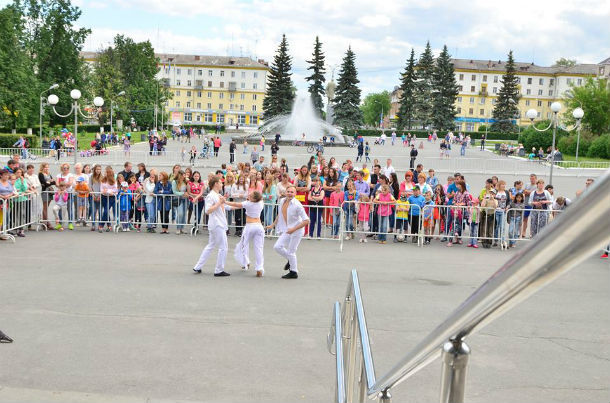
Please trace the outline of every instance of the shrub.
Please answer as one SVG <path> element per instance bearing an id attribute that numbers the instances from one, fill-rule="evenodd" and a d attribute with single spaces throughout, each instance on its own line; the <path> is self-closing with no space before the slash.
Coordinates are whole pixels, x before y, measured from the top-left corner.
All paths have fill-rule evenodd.
<path id="1" fill-rule="evenodd" d="M 588 157 L 601 158 L 610 158 L 610 154 L 608 153 L 610 141 L 610 134 L 604 134 L 594 139 L 591 144 L 586 154 Z"/>
<path id="2" fill-rule="evenodd" d="M 0 148 L 12 148 L 14 144 L 19 140 L 20 134 L 12 135 L 14 134 L 0 134 Z M 38 136 L 30 135 L 23 135 L 27 140 L 31 148 L 36 148 L 38 145 Z"/>
<path id="3" fill-rule="evenodd" d="M 344 129 L 342 134 L 352 138 L 355 132 L 365 137 L 372 136 L 377 137 L 381 135 L 383 131 L 379 129 Z M 487 140 L 511 140 L 516 141 L 518 138 L 518 133 L 487 132 Z M 419 138 L 427 138 L 429 131 L 421 130 L 396 130 L 397 137 L 401 137 L 403 133 L 405 134 L 409 133 L 414 134 Z M 480 139 L 485 132 L 461 132 L 465 135 L 469 135 L 472 139 Z M 437 131 L 437 135 L 441 138 L 447 134 L 447 131 Z M 385 132 L 388 137 L 392 134 L 392 130 L 386 128 Z M 453 132 L 456 134 L 459 132 Z"/>

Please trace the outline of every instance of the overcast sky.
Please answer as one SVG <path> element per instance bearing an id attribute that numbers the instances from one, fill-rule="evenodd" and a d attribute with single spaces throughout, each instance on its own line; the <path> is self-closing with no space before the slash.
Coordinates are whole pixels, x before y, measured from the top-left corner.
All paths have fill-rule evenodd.
<path id="1" fill-rule="evenodd" d="M 348 46 L 355 51 L 363 95 L 396 86 L 411 48 L 419 55 L 428 39 L 436 54 L 446 43 L 453 58 L 504 59 L 511 48 L 517 61 L 533 62 L 539 65 L 549 65 L 561 57 L 573 58 L 583 63 L 596 63 L 610 56 L 610 0 L 503 0 L 417 0 L 386 1 L 340 0 L 253 0 L 249 1 L 227 0 L 73 0 L 83 11 L 79 24 L 92 29 L 92 34 L 86 43 L 85 50 L 97 50 L 111 42 L 114 34 L 121 33 L 140 41 L 149 39 L 158 52 L 185 53 L 189 54 L 251 56 L 271 61 L 283 33 L 287 35 L 293 62 L 295 84 L 300 88 L 306 87 L 304 78 L 307 74 L 305 60 L 310 57 L 315 36 L 320 36 L 329 66 L 338 66 Z M 8 0 L 0 0 L 0 4 L 6 4 Z"/>

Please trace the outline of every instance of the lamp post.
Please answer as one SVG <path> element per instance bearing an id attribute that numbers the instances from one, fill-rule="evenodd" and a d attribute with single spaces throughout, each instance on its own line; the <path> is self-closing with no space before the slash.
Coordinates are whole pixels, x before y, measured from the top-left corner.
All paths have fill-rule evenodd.
<path id="1" fill-rule="evenodd" d="M 115 100 L 111 99 L 110 118 L 110 135 L 114 134 L 113 133 L 113 117 L 114 101 Z M 125 95 L 125 91 L 122 91 L 117 94 L 117 97 Z"/>
<path id="2" fill-rule="evenodd" d="M 381 105 L 381 115 L 380 120 L 379 127 L 382 128 L 383 118 L 383 104 L 382 102 L 378 100 L 374 100 L 373 102 Z"/>
<path id="3" fill-rule="evenodd" d="M 584 115 L 584 112 L 582 108 L 578 107 L 573 110 L 572 114 L 574 118 L 577 122 L 580 122 Z M 581 131 L 581 126 L 582 125 L 578 124 L 577 129 L 577 137 L 576 156 L 575 154 L 576 161 L 578 164 L 579 143 Z"/>
<path id="4" fill-rule="evenodd" d="M 59 87 L 59 84 L 54 84 L 49 87 L 49 88 L 45 90 L 40 93 L 40 104 L 39 125 L 39 147 L 43 146 L 42 145 L 42 118 L 44 113 L 43 110 L 43 103 L 45 100 L 43 96 L 43 94 Z"/>
<path id="5" fill-rule="evenodd" d="M 551 151 L 549 155 L 550 157 L 550 163 L 549 184 L 552 185 L 555 154 L 556 133 L 559 119 L 558 114 L 561 109 L 561 104 L 556 101 L 551 104 L 551 110 L 553 114 L 550 125 L 544 129 L 537 129 L 533 123 L 538 114 L 537 109 L 529 109 L 526 113 L 526 117 L 532 122 L 531 126 L 538 132 L 544 132 L 553 126 L 553 131 Z M 573 116 L 576 120 L 576 124 L 574 128 L 570 129 L 565 129 L 566 131 L 570 131 L 577 127 L 580 132 L 580 126 L 581 120 L 584 115 L 584 111 L 580 108 L 576 108 L 573 112 Z"/>
<path id="6" fill-rule="evenodd" d="M 53 94 L 49 95 L 47 99 L 48 103 L 53 106 L 53 112 L 58 116 L 65 118 L 69 116 L 74 112 L 74 136 L 75 140 L 74 145 L 74 163 L 78 162 L 77 161 L 78 147 L 78 116 L 79 112 L 85 119 L 93 117 L 84 114 L 81 110 L 78 102 L 81 97 L 81 91 L 77 89 L 73 89 L 70 93 L 70 95 L 73 100 L 74 101 L 68 114 L 64 115 L 61 114 L 56 111 L 55 106 L 59 101 L 58 95 Z M 93 101 L 94 105 L 99 108 L 104 105 L 104 99 L 100 97 L 95 97 Z"/>

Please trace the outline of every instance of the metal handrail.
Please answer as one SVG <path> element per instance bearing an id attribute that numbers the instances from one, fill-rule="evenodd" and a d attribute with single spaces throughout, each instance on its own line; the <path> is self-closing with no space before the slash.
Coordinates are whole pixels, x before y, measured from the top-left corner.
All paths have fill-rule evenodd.
<path id="1" fill-rule="evenodd" d="M 328 340 L 328 348 L 330 353 L 336 356 L 336 403 L 346 403 L 345 388 L 345 383 L 343 363 L 343 352 L 341 314 L 341 307 L 338 301 L 334 303 L 333 316 L 331 322 L 331 329 Z M 335 348 L 333 349 L 333 344 Z"/>
<path id="2" fill-rule="evenodd" d="M 410 351 L 396 366 L 372 385 L 368 384 L 366 392 L 370 399 L 381 395 L 383 400 L 389 400 L 389 390 L 425 367 L 443 353 L 447 364 L 458 368 L 451 376 L 451 369 L 443 371 L 443 389 L 455 387 L 462 398 L 446 390 L 441 391 L 442 401 L 461 401 L 463 397 L 463 381 L 469 348 L 463 342 L 466 337 L 490 323 L 551 282 L 606 245 L 610 239 L 610 169 L 578 200 L 557 219 L 547 226 L 537 239 L 515 255 L 474 292 L 443 322 Z M 364 355 L 365 348 L 370 353 L 368 334 L 364 325 L 365 339 L 361 328 L 359 333 Z M 364 313 L 361 304 L 356 304 L 356 316 L 364 318 Z M 368 383 L 370 374 L 375 374 L 370 355 L 370 369 L 365 367 Z M 349 281 L 358 280 L 354 272 Z M 359 288 L 356 281 L 353 288 Z M 351 384 L 348 377 L 347 385 Z"/>

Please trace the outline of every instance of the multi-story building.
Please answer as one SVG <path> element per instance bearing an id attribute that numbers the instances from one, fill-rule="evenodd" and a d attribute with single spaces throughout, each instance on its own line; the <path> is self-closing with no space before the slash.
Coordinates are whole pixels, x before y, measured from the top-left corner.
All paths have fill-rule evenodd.
<path id="1" fill-rule="evenodd" d="M 610 73 L 610 58 L 598 64 L 579 64 L 569 67 L 548 67 L 538 66 L 531 63 L 515 63 L 516 71 L 521 97 L 518 104 L 520 115 L 515 117 L 515 123 L 522 125 L 529 124 L 529 120 L 525 117 L 526 110 L 533 109 L 538 110 L 538 119 L 549 119 L 552 114 L 549 106 L 556 101 L 560 102 L 572 85 L 581 86 L 588 77 L 608 77 Z M 476 131 L 480 125 L 493 123 L 492 114 L 501 85 L 502 76 L 505 72 L 505 62 L 461 59 L 453 59 L 456 80 L 459 90 L 456 102 L 457 115 L 455 130 Z M 401 93 L 396 86 L 391 95 L 393 105 L 390 115 L 394 119 Z"/>
<path id="2" fill-rule="evenodd" d="M 179 54 L 156 54 L 160 61 L 157 76 L 172 93 L 172 98 L 165 103 L 165 112 L 169 114 L 169 124 L 186 125 L 220 124 L 230 126 L 238 124 L 242 126 L 258 126 L 263 112 L 263 101 L 265 96 L 268 66 L 264 59 L 256 61 L 246 57 L 189 55 Z M 95 52 L 82 52 L 86 61 L 93 62 L 96 56 Z"/>

